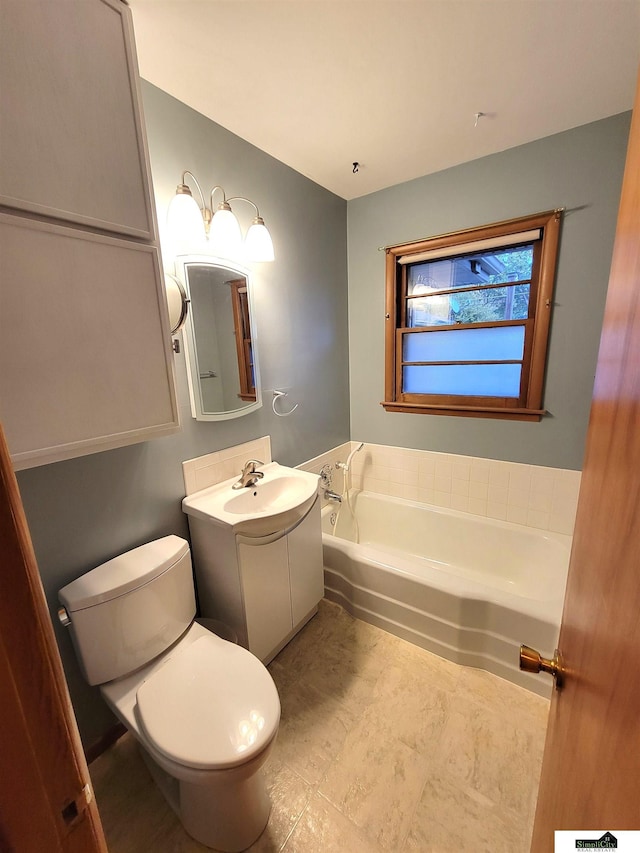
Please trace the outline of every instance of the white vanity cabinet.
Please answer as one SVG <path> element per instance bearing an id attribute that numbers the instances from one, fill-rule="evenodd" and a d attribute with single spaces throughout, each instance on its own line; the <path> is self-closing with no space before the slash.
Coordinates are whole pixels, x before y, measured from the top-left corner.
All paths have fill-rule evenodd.
<path id="1" fill-rule="evenodd" d="M 278 649 L 283 639 L 289 636 L 293 626 L 290 590 L 290 568 L 288 560 L 288 536 L 282 536 L 274 541 L 253 542 L 248 538 L 240 537 L 237 544 L 239 576 L 244 605 L 244 612 L 248 649 L 263 661 L 270 659 L 274 649 Z"/>
<path id="2" fill-rule="evenodd" d="M 17 470 L 136 442 L 178 431 L 179 421 L 174 382 L 170 331 L 142 113 L 130 9 L 120 0 L 4 0 L 0 5 L 0 120 L 3 133 L 0 172 L 0 416 Z"/>
<path id="3" fill-rule="evenodd" d="M 200 610 L 203 616 L 217 619 L 231 626 L 237 633 L 241 643 L 265 663 L 271 660 L 314 614 L 324 593 L 323 564 L 320 513 L 320 499 L 316 500 L 307 515 L 291 529 L 262 537 L 248 537 L 224 530 L 209 521 L 190 516 L 189 520 Z"/>

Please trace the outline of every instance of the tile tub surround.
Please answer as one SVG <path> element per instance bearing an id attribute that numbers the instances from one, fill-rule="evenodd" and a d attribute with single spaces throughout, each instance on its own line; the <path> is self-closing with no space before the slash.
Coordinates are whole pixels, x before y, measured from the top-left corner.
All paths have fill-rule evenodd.
<path id="1" fill-rule="evenodd" d="M 401 448 L 365 443 L 363 449 L 352 457 L 352 488 L 454 509 L 460 511 L 569 535 L 573 533 L 581 472 L 451 454 Z M 272 461 L 270 436 L 261 438 L 183 462 L 183 476 L 187 495 L 238 475 L 247 459 L 256 458 L 266 463 Z M 343 490 L 343 471 L 335 468 L 335 462 L 344 461 L 360 442 L 351 440 L 297 466 L 318 475 L 325 464 L 332 465 L 333 490 L 339 493 Z"/>
<path id="2" fill-rule="evenodd" d="M 266 436 L 240 445 L 236 445 L 231 447 L 186 461 L 182 463 L 185 492 L 187 496 L 195 492 L 224 481 L 237 475 L 239 477 L 245 463 L 251 459 L 256 459 L 266 464 L 272 461 L 270 436 Z"/>
<path id="3" fill-rule="evenodd" d="M 352 488 L 401 498 L 569 535 L 573 533 L 581 473 L 576 471 L 451 454 L 417 450 L 365 443 L 364 448 L 352 458 Z M 360 443 L 352 441 L 298 466 L 318 473 L 324 461 L 345 460 L 348 453 Z M 334 478 L 334 490 L 342 491 L 342 472 L 336 472 L 339 476 Z"/>
<path id="4" fill-rule="evenodd" d="M 265 768 L 273 807 L 266 831 L 250 849 L 254 853 L 425 853 L 493 851 L 497 853 L 528 853 L 546 726 L 549 702 L 493 675 L 453 664 L 349 616 L 339 606 L 321 601 L 320 611 L 269 666 L 283 703 L 279 736 Z M 111 853 L 138 853 L 142 849 L 205 853 L 208 849 L 189 838 L 152 782 L 129 734 L 92 764 L 90 770 Z"/>

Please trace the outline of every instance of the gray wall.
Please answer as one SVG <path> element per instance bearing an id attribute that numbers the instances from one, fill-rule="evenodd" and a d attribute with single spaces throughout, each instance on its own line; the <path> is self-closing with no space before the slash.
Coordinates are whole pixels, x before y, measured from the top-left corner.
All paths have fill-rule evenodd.
<path id="1" fill-rule="evenodd" d="M 273 457 L 284 464 L 296 464 L 349 439 L 349 415 L 346 255 L 346 202 L 334 195 L 149 84 L 143 83 L 144 106 L 161 231 L 167 206 L 184 169 L 192 170 L 205 188 L 220 182 L 229 196 L 242 194 L 256 201 L 273 237 L 277 261 L 253 267 L 262 389 L 285 388 L 299 407 L 289 419 L 274 416 L 267 392 L 263 409 L 235 420 L 200 424 L 191 419 L 184 356 L 176 356 L 175 363 L 183 432 L 171 437 L 19 472 L 18 479 L 45 590 L 53 614 L 57 608 L 57 589 L 74 578 L 125 550 L 169 533 L 187 536 L 187 525 L 179 504 L 184 494 L 181 461 L 268 434 L 271 436 Z M 68 635 L 53 619 L 84 744 L 92 744 L 114 721 L 97 692 L 82 681 Z M 252 209 L 247 204 L 236 209 L 244 228 L 250 222 Z M 165 267 L 171 268 L 170 258 L 164 258 Z"/>
<path id="2" fill-rule="evenodd" d="M 348 211 L 350 383 L 351 389 L 351 432 L 354 440 L 575 469 L 581 468 L 630 121 L 629 112 L 396 186 L 349 202 Z M 556 208 L 566 207 L 562 229 L 544 400 L 548 415 L 536 423 L 411 414 L 386 413 L 379 404 L 384 395 L 384 287 L 385 255 L 377 248 Z"/>
<path id="3" fill-rule="evenodd" d="M 256 265 L 255 298 L 264 408 L 234 421 L 198 424 L 191 418 L 183 355 L 175 358 L 183 430 L 178 435 L 20 472 L 18 478 L 45 590 L 54 614 L 58 587 L 118 553 L 168 533 L 188 534 L 182 510 L 181 461 L 269 433 L 275 460 L 294 465 L 349 439 L 349 363 L 351 382 L 351 435 L 354 439 L 566 467 L 580 468 L 629 126 L 628 113 L 352 201 L 347 203 L 147 83 L 142 84 L 155 190 L 161 229 L 169 201 L 184 169 L 193 171 L 205 188 L 221 182 L 229 195 L 247 195 L 258 203 L 276 245 L 276 263 Z M 386 413 L 378 406 L 383 394 L 384 255 L 376 247 L 561 206 L 569 208 L 563 228 L 546 397 L 551 416 L 538 425 Z M 95 690 L 84 685 L 67 634 L 54 622 L 84 744 L 93 743 L 114 720 Z M 290 419 L 273 416 L 266 391 L 283 387 L 300 407 Z M 347 329 L 347 233 L 349 242 L 349 325 Z M 252 212 L 237 207 L 242 226 L 247 227 Z"/>

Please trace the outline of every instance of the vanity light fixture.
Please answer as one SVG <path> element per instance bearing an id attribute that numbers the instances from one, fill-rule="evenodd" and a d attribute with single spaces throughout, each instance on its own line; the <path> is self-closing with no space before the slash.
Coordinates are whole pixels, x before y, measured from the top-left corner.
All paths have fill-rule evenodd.
<path id="1" fill-rule="evenodd" d="M 243 201 L 251 204 L 255 210 L 255 216 L 244 240 L 244 259 L 251 262 L 274 261 L 274 251 L 271 237 L 256 204 L 249 199 L 238 196 L 227 199 L 223 188 L 218 185 L 211 188 L 208 207 L 200 185 L 191 171 L 184 171 L 168 210 L 167 217 L 167 224 L 172 237 L 179 243 L 195 244 L 203 242 L 208 235 L 209 250 L 220 257 L 238 259 L 243 253 L 241 229 L 229 202 Z M 195 183 L 201 199 L 201 207 L 194 198 L 190 188 L 185 182 L 188 175 Z M 217 190 L 222 192 L 223 199 L 214 210 L 214 194 Z"/>

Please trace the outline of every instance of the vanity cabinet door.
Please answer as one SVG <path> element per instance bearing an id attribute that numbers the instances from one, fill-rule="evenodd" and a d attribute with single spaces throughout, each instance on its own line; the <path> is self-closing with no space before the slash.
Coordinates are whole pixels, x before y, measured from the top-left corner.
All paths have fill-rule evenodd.
<path id="1" fill-rule="evenodd" d="M 288 563 L 287 558 L 287 539 L 283 535 L 273 541 L 256 540 L 256 545 L 246 544 L 247 539 L 238 538 L 238 556 L 243 594 L 249 649 L 254 654 L 260 659 L 264 661 L 276 647 L 280 646 L 292 629 Z"/>
<path id="2" fill-rule="evenodd" d="M 0 414 L 15 467 L 19 469 L 123 445 L 174 432 L 179 428 L 174 389 L 166 302 L 157 282 L 161 281 L 158 253 L 154 246 L 0 213 L 0 253 L 3 279 L 0 312 Z"/>
<path id="3" fill-rule="evenodd" d="M 141 116 L 139 87 L 130 10 L 121 0 L 3 0 L 0 7 L 0 118 L 2 129 L 2 156 L 0 160 L 0 205 L 148 240 L 156 238 L 146 143 Z"/>
<path id="4" fill-rule="evenodd" d="M 291 531 L 287 538 L 291 594 L 292 620 L 294 627 L 317 606 L 324 594 L 323 556 L 321 533 L 320 500 L 316 500 L 315 505 L 303 521 Z"/>

